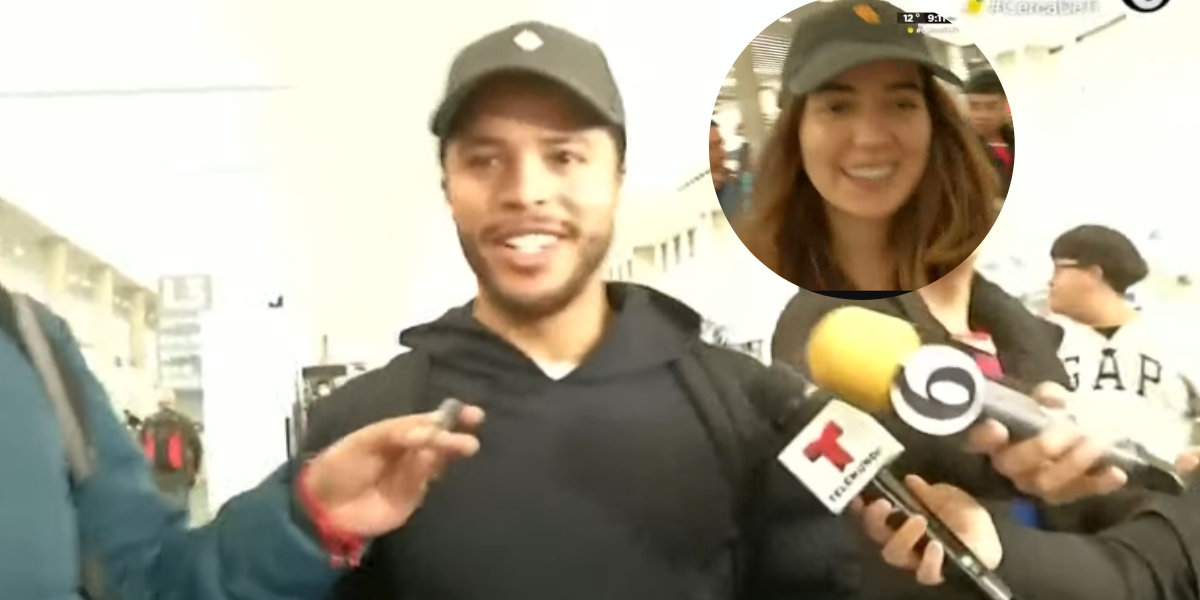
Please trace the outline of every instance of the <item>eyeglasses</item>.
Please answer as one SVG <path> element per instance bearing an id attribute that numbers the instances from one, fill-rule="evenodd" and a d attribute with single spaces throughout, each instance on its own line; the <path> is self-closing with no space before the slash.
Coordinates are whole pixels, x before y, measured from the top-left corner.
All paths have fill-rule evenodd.
<path id="1" fill-rule="evenodd" d="M 1054 270 L 1077 269 L 1081 269 L 1086 266 L 1075 260 L 1054 260 Z"/>

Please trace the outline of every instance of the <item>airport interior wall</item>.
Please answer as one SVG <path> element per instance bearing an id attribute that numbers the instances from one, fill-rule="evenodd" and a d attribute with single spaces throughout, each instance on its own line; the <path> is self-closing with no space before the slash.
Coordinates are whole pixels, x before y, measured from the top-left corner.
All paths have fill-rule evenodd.
<path id="1" fill-rule="evenodd" d="M 400 5 L 334 13 L 306 7 L 285 26 L 274 27 L 289 5 L 221 2 L 222 15 L 239 23 L 240 33 L 228 39 L 268 58 L 227 60 L 222 72 L 194 73 L 177 61 L 174 81 L 163 75 L 145 85 L 210 83 L 236 71 L 236 83 L 263 88 L 262 96 L 222 104 L 228 127 L 251 131 L 224 146 L 177 127 L 152 139 L 192 146 L 192 153 L 162 151 L 183 167 L 221 167 L 156 185 L 162 207 L 148 202 L 135 211 L 87 195 L 86 186 L 68 187 L 53 169 L 16 168 L 22 181 L 0 185 L 10 201 L 28 208 L 85 245 L 100 237 L 108 245 L 136 221 L 153 241 L 137 249 L 147 256 L 176 256 L 175 264 L 154 263 L 159 273 L 201 271 L 213 274 L 218 306 L 208 320 L 205 417 L 214 505 L 261 477 L 284 454 L 282 404 L 294 394 L 295 368 L 319 358 L 318 339 L 331 339 L 334 360 L 380 364 L 398 351 L 397 332 L 470 298 L 475 282 L 463 259 L 440 192 L 433 146 L 401 141 L 427 138 L 425 110 L 441 91 L 424 83 L 441 79 L 454 46 L 511 17 L 500 4 L 471 14 L 444 7 L 462 27 L 426 51 L 439 59 L 408 66 L 407 77 L 382 78 L 407 51 L 386 24 L 404 21 Z M 1195 289 L 1173 285 L 1179 275 L 1200 275 L 1200 240 L 1190 233 L 1190 199 L 1173 190 L 1191 190 L 1188 144 L 1200 135 L 1200 114 L 1185 105 L 1197 96 L 1197 80 L 1167 70 L 1155 57 L 1200 51 L 1200 40 L 1185 31 L 1200 3 L 1176 2 L 1172 19 L 1128 19 L 1061 48 L 1020 44 L 999 52 L 986 45 L 1010 90 L 1021 149 L 1011 199 L 985 253 L 985 269 L 1017 294 L 1037 294 L 1050 274 L 1045 252 L 1055 234 L 1084 220 L 1119 226 L 1144 244 L 1158 271 L 1147 294 L 1152 301 L 1196 307 Z M 779 310 L 795 290 L 749 256 L 718 211 L 704 164 L 668 155 L 663 177 L 677 182 L 673 191 L 627 197 L 609 267 L 613 277 L 646 283 L 676 295 L 727 327 L 738 341 L 768 340 Z M 114 103 L 97 101 L 86 121 L 59 123 L 53 110 L 6 103 L 5 129 L 21 142 L 3 147 L 5 164 L 21 166 L 25 156 L 51 161 L 56 152 L 100 154 L 104 145 L 80 149 L 55 136 L 108 122 L 122 125 L 95 131 L 101 141 L 132 136 L 126 125 L 138 112 L 172 123 L 216 105 L 192 98 L 126 105 L 116 120 Z M 614 70 L 645 59 L 643 52 L 617 51 L 623 39 L 650 39 L 652 27 L 639 34 L 621 33 L 649 14 L 620 21 L 600 9 L 573 14 L 550 0 L 531 14 L 572 25 L 614 47 Z M 330 31 L 358 31 L 356 39 L 318 44 L 296 32 L 324 21 Z M 36 288 L 37 275 L 0 263 L 0 277 Z M 1056 151 L 1054 138 L 1084 139 L 1090 151 L 1067 155 Z M 66 309 L 73 326 L 86 332 L 89 308 Z M 704 18 L 681 9 L 672 22 L 679 28 Z M 1062 164 L 1064 176 L 1050 169 L 1022 170 L 1021 163 Z M 151 264 L 133 265 L 114 255 L 115 267 L 149 273 Z M 288 302 L 285 311 L 269 310 L 266 301 L 282 294 Z M 214 162 L 217 148 L 241 148 L 226 162 Z M 1139 168 L 1157 164 L 1158 177 L 1137 177 Z M 1020 37 L 1015 23 L 995 32 L 996 36 Z M 636 159 L 641 169 L 652 162 L 653 149 Z M 689 58 L 681 52 L 662 60 L 675 65 Z M 621 82 L 635 92 L 641 82 L 634 78 Z M 703 137 L 694 135 L 700 159 Z"/>

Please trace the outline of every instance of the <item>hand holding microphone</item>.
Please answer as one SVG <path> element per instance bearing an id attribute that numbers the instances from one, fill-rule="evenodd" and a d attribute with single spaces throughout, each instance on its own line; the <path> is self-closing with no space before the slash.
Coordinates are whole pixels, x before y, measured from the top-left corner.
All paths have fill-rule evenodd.
<path id="1" fill-rule="evenodd" d="M 891 409 L 914 430 L 933 436 L 950 436 L 978 426 L 972 433 L 980 450 L 990 454 L 999 471 L 1027 490 L 1061 502 L 1086 491 L 1104 491 L 1121 478 L 1112 471 L 1087 485 L 1066 485 L 1086 473 L 1094 477 L 1097 464 L 1122 470 L 1132 484 L 1155 491 L 1176 494 L 1183 492 L 1185 482 L 1173 466 L 1133 443 L 1103 444 L 1087 438 L 1063 415 L 1046 409 L 1042 402 L 985 378 L 971 356 L 951 346 L 923 345 L 911 323 L 860 307 L 846 307 L 830 312 L 812 331 L 808 347 L 808 363 L 814 382 L 871 411 Z M 1051 402 L 1052 388 L 1042 388 L 1045 403 Z M 1047 460 L 1057 468 L 1046 469 Z"/>
<path id="2" fill-rule="evenodd" d="M 320 507 L 334 529 L 345 534 L 368 538 L 381 535 L 404 525 L 421 504 L 430 483 L 437 478 L 452 460 L 473 456 L 479 449 L 479 442 L 473 433 L 484 420 L 482 409 L 449 399 L 438 411 L 400 417 L 378 422 L 355 431 L 334 444 L 311 460 L 304 471 L 299 486 L 301 494 Z"/>
<path id="3" fill-rule="evenodd" d="M 888 467 L 903 451 L 901 444 L 880 424 L 869 415 L 823 392 L 781 366 L 774 366 L 763 379 L 753 395 L 762 414 L 767 415 L 778 433 L 790 435 L 798 424 L 804 426 L 778 455 L 779 461 L 832 512 L 839 514 L 860 495 L 867 494 L 885 499 L 885 511 L 920 527 L 915 537 L 927 540 L 931 552 L 945 552 L 936 558 L 939 571 L 943 558 L 949 558 L 956 569 L 990 600 L 1011 600 L 1012 595 L 1007 586 L 991 569 L 998 561 L 998 556 L 980 557 L 918 497 L 888 471 Z"/>
<path id="4" fill-rule="evenodd" d="M 1107 449 L 1106 445 L 1083 434 L 1077 426 L 1067 423 L 1052 426 L 1035 437 L 1024 440 L 1012 440 L 1007 428 L 995 420 L 986 420 L 970 429 L 968 439 L 968 451 L 988 455 L 994 469 L 1012 481 L 1018 490 L 1052 504 L 1066 504 L 1086 497 L 1108 494 L 1126 485 L 1129 476 L 1118 467 L 1102 464 Z M 1040 390 L 1034 392 L 1035 399 L 1041 395 Z"/>
<path id="5" fill-rule="evenodd" d="M 882 556 L 888 564 L 901 569 L 914 572 L 919 583 L 929 586 L 941 585 L 945 580 L 943 568 L 946 558 L 946 550 L 939 542 L 931 542 L 928 536 L 929 526 L 927 519 L 920 516 L 908 518 L 887 500 L 880 499 L 868 504 L 856 499 L 850 509 L 862 518 L 866 534 L 882 547 Z M 1002 559 L 1003 549 L 993 520 L 987 510 L 970 495 L 958 488 L 947 484 L 929 484 L 919 477 L 911 475 L 905 478 L 905 483 L 915 496 L 969 548 L 987 569 L 995 569 Z"/>

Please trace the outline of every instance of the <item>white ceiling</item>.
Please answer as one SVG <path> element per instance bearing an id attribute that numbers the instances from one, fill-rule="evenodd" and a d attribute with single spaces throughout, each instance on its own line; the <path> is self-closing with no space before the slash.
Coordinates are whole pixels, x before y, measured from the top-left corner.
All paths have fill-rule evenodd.
<path id="1" fill-rule="evenodd" d="M 738 0 L 720 0 L 701 9 L 685 0 L 614 0 L 607 3 L 540 0 L 501 3 L 449 0 L 416 11 L 392 0 L 347 0 L 337 3 L 298 3 L 286 0 L 43 0 L 0 4 L 0 194 L 147 284 L 162 273 L 247 267 L 242 251 L 255 244 L 284 248 L 316 278 L 342 282 L 339 270 L 373 252 L 394 258 L 427 253 L 430 246 L 457 255 L 440 198 L 432 143 L 424 127 L 454 51 L 480 34 L 518 20 L 537 18 L 565 25 L 602 43 L 624 92 L 630 120 L 629 202 L 639 202 L 669 193 L 706 166 L 706 123 L 724 76 L 742 47 L 768 24 L 795 9 L 796 0 L 763 0 L 748 7 Z M 1023 43 L 1030 31 L 1054 28 L 1026 20 L 973 18 L 969 28 L 992 35 L 985 51 Z M 1082 25 L 1064 18 L 1055 35 L 1077 34 Z M 431 277 L 446 271 L 439 265 L 426 267 Z M 337 243 L 311 244 L 336 233 Z M 380 294 L 380 303 L 396 301 L 391 292 Z M 959 0 L 936 0 L 950 10 Z"/>
<path id="2" fill-rule="evenodd" d="M 37 3 L 4 2 L 0 7 L 0 131 L 0 195 L 19 205 L 64 234 L 147 283 L 162 273 L 201 267 L 213 252 L 195 232 L 210 236 L 216 215 L 261 204 L 253 196 L 261 193 L 264 162 L 261 122 L 268 97 L 283 87 L 273 77 L 271 65 L 231 39 L 214 2 L 179 0 L 168 3 L 139 0 L 110 0 L 103 3 L 51 0 Z"/>
<path id="3" fill-rule="evenodd" d="M 209 258 L 214 232 L 234 212 L 256 212 L 268 219 L 283 205 L 329 203 L 339 199 L 329 186 L 346 191 L 388 172 L 436 213 L 441 210 L 432 145 L 424 129 L 453 52 L 477 35 L 520 19 L 539 18 L 567 26 L 602 43 L 625 94 L 630 120 L 630 162 L 626 190 L 633 201 L 669 192 L 705 166 L 705 122 L 725 65 L 733 61 L 732 44 L 713 43 L 763 19 L 760 14 L 741 14 L 720 21 L 682 0 L 604 3 L 528 0 L 500 5 L 454 0 L 417 12 L 384 0 L 357 0 L 327 5 L 269 0 L 105 0 L 43 0 L 0 4 L 0 190 L 0 194 L 139 278 L 150 279 L 167 272 L 200 268 Z M 661 45 L 664 23 L 696 33 L 687 42 Z M 766 14 L 780 14 L 788 1 L 763 2 Z M 684 138 L 695 138 L 695 153 L 679 152 Z M 313 183 L 314 169 L 340 182 Z M 417 199 L 395 197 L 412 211 Z M 328 218 L 306 219 L 328 225 Z M 367 132 L 368 118 L 378 125 Z"/>

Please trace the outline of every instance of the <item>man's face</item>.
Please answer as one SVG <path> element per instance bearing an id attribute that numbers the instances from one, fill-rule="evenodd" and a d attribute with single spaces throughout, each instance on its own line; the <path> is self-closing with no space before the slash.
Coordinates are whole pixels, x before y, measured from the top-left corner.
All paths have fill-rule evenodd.
<path id="1" fill-rule="evenodd" d="M 967 110 L 970 123 L 979 135 L 986 136 L 994 135 L 1004 123 L 1007 115 L 1007 104 L 1005 96 L 998 94 L 967 94 L 968 106 Z"/>
<path id="2" fill-rule="evenodd" d="M 1054 261 L 1054 271 L 1050 282 L 1048 303 L 1050 311 L 1077 320 L 1082 316 L 1082 309 L 1093 292 L 1100 286 L 1105 285 L 1099 267 L 1088 267 L 1071 260 L 1059 259 Z"/>
<path id="3" fill-rule="evenodd" d="M 565 90 L 551 82 L 529 77 L 506 77 L 490 81 L 475 92 L 475 101 L 464 109 L 464 121 L 448 145 L 444 162 L 445 190 L 466 259 L 478 278 L 481 293 L 507 313 L 526 319 L 539 318 L 561 310 L 590 282 L 598 277 L 611 243 L 622 173 L 617 146 L 609 130 L 603 126 Z"/>
<path id="4" fill-rule="evenodd" d="M 726 154 L 723 137 L 718 127 L 712 126 L 710 129 L 709 152 L 710 170 L 714 175 L 724 172 L 725 168 Z"/>

